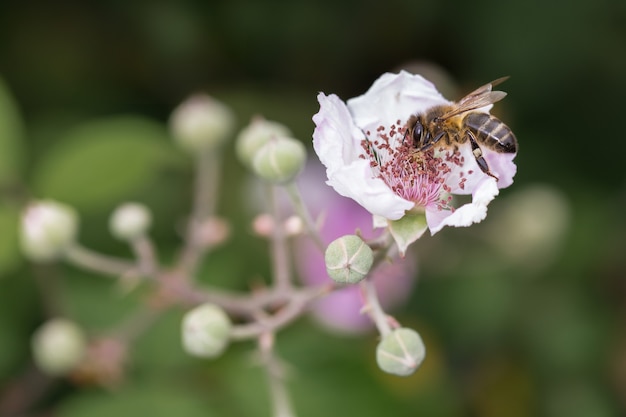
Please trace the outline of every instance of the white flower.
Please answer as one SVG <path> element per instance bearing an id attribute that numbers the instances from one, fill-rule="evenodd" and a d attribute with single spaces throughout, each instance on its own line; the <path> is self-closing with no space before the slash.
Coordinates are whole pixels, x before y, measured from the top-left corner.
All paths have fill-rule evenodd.
<path id="1" fill-rule="evenodd" d="M 349 100 L 345 103 L 335 95 L 319 94 L 320 111 L 312 118 L 316 126 L 313 136 L 314 148 L 320 160 L 326 167 L 328 183 L 340 194 L 353 199 L 375 216 L 378 224 L 400 219 L 409 211 L 425 213 L 427 225 L 432 234 L 446 226 L 467 226 L 485 219 L 489 202 L 498 194 L 499 190 L 511 184 L 516 170 L 513 160 L 516 154 L 495 152 L 484 146 L 480 146 L 485 159 L 498 180 L 485 174 L 479 167 L 468 142 L 455 147 L 438 144 L 429 151 L 418 152 L 404 136 L 408 118 L 438 105 L 451 104 L 423 77 L 402 71 L 398 74 L 387 73 L 381 76 L 364 95 Z M 472 201 L 455 209 L 454 194 L 472 196 Z M 479 110 L 488 112 L 489 106 Z"/>

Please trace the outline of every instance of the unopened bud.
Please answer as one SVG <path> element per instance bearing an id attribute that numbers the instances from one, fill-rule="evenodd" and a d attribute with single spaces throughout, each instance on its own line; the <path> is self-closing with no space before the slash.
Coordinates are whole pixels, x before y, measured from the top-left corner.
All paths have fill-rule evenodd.
<path id="1" fill-rule="evenodd" d="M 256 216 L 253 221 L 252 226 L 254 232 L 259 236 L 263 237 L 267 237 L 271 236 L 273 231 L 276 226 L 276 223 L 273 216 L 267 213 L 263 213 Z"/>
<path id="2" fill-rule="evenodd" d="M 78 226 L 78 218 L 75 211 L 69 206 L 50 200 L 45 200 L 30 204 L 22 214 L 21 225 L 21 246 L 24 253 L 29 259 L 36 261 L 48 261 L 59 257 L 75 242 Z"/>
<path id="3" fill-rule="evenodd" d="M 370 247 L 359 237 L 355 235 L 345 235 L 332 242 L 327 248 L 325 254 L 325 261 L 327 273 L 335 282 L 343 284 L 346 283 L 354 284 L 362 280 L 368 273 L 373 263 L 373 253 Z"/>
<path id="4" fill-rule="evenodd" d="M 74 323 L 68 320 L 57 318 L 47 322 L 37 329 L 32 338 L 32 346 L 34 361 L 43 372 L 53 376 L 58 376 L 66 374 L 72 370 L 80 363 L 84 356 L 86 351 L 86 339 L 81 329 Z"/>
<path id="5" fill-rule="evenodd" d="M 219 145 L 233 132 L 235 120 L 233 113 L 227 106 L 205 94 L 196 94 L 187 99 L 173 111 L 170 121 L 171 130 L 174 138 L 183 149 L 192 152 L 196 152 L 211 149 Z"/>
<path id="6" fill-rule="evenodd" d="M 141 204 L 135 203 L 125 203 L 115 209 L 110 218 L 109 227 L 112 234 L 117 238 L 121 240 L 133 240 L 145 234 L 149 228 L 151 223 L 151 214 L 147 207 Z"/>
<path id="7" fill-rule="evenodd" d="M 232 327 L 231 321 L 225 312 L 217 305 L 207 303 L 197 307 L 190 311 L 184 316 L 182 324 L 182 343 L 184 348 L 187 353 L 193 356 L 205 358 L 211 358 L 219 356 L 225 349 L 228 345 L 230 332 Z"/>
<path id="8" fill-rule="evenodd" d="M 287 137 L 276 137 L 271 139 L 259 148 L 253 159 L 253 168 L 256 174 L 268 181 L 281 184 L 293 181 L 303 168 L 306 161 L 306 150 L 303 144 L 298 140 Z"/>
<path id="9" fill-rule="evenodd" d="M 304 222 L 300 216 L 293 215 L 286 219 L 284 223 L 285 232 L 286 232 L 288 236 L 296 236 L 304 232 L 305 228 Z"/>
<path id="10" fill-rule="evenodd" d="M 238 157 L 245 166 L 252 167 L 254 157 L 261 146 L 268 142 L 271 138 L 280 137 L 289 137 L 292 135 L 289 129 L 285 126 L 277 122 L 265 120 L 264 118 L 258 117 L 253 119 L 251 123 L 240 132 L 236 141 L 236 152 Z"/>
<path id="11" fill-rule="evenodd" d="M 400 376 L 407 376 L 412 374 L 421 364 L 425 356 L 425 347 L 421 338 L 417 332 L 408 328 L 397 328 L 387 335 L 379 342 L 376 352 L 376 358 L 379 368 L 385 372 Z"/>

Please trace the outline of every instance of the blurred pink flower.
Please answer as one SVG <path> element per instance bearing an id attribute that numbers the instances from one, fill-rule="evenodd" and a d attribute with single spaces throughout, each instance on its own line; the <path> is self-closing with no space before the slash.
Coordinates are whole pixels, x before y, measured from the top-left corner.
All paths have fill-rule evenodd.
<path id="1" fill-rule="evenodd" d="M 320 233 L 326 243 L 346 234 L 353 234 L 358 228 L 365 238 L 375 237 L 379 232 L 373 228 L 371 214 L 352 200 L 339 195 L 323 183 L 324 173 L 322 167 L 317 161 L 311 161 L 299 179 L 300 190 L 304 190 L 304 200 L 315 217 L 321 216 L 323 220 Z M 315 303 L 312 309 L 312 316 L 326 328 L 343 333 L 357 333 L 369 330 L 373 325 L 369 317 L 360 313 L 364 303 L 359 285 L 351 285 L 326 296 Z M 417 268 L 413 258 L 410 254 L 401 260 L 398 256 L 391 262 L 384 263 L 370 274 L 378 291 L 382 306 L 386 309 L 392 308 L 406 302 L 413 287 Z M 327 276 L 323 253 L 305 236 L 296 241 L 296 268 L 302 280 L 308 285 L 317 285 L 333 281 Z"/>

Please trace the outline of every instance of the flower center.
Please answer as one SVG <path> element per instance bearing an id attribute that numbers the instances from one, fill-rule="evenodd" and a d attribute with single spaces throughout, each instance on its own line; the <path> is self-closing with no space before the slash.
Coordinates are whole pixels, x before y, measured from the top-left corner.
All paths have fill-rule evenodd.
<path id="1" fill-rule="evenodd" d="M 422 151 L 417 150 L 410 135 L 405 135 L 405 131 L 399 119 L 396 123 L 387 128 L 381 125 L 377 128 L 373 139 L 370 131 L 365 132 L 367 137 L 360 143 L 365 153 L 360 156 L 370 160 L 370 165 L 375 176 L 383 180 L 393 192 L 406 200 L 414 202 L 417 207 L 424 207 L 433 206 L 440 210 L 453 210 L 450 204 L 452 198 L 450 186 L 446 184 L 446 180 L 451 171 L 451 165 L 463 165 L 463 158 L 457 150 L 444 149 L 443 146 Z M 459 185 L 463 188 L 464 179 Z"/>

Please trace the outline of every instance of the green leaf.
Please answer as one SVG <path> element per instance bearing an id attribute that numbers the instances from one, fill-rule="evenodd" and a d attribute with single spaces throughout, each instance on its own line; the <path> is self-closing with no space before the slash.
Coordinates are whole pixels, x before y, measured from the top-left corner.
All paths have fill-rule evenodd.
<path id="1" fill-rule="evenodd" d="M 154 179 L 160 167 L 173 160 L 177 154 L 173 153 L 165 127 L 158 123 L 138 117 L 126 116 L 88 122 L 73 129 L 45 158 L 38 166 L 34 175 L 34 187 L 38 197 L 56 199 L 76 207 L 80 210 L 87 210 L 104 205 L 113 204 L 131 195 Z"/>
<path id="2" fill-rule="evenodd" d="M 20 173 L 23 160 L 23 146 L 24 130 L 21 116 L 14 99 L 8 90 L 4 82 L 0 78 L 0 186 L 6 185 L 15 182 Z"/>

